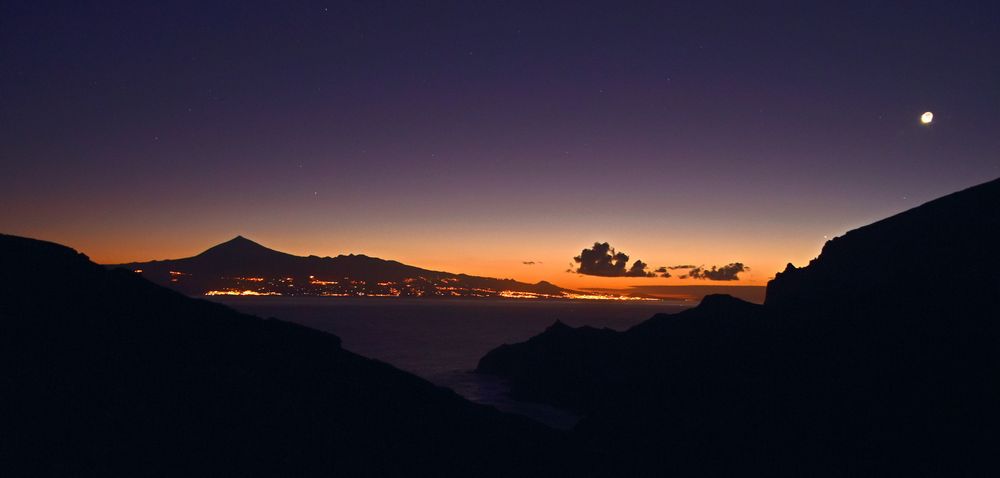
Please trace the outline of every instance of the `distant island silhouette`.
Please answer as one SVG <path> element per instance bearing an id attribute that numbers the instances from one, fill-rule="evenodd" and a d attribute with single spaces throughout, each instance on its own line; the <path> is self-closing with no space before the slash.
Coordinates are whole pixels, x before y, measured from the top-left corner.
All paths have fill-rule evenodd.
<path id="1" fill-rule="evenodd" d="M 508 279 L 500 279 L 429 270 L 364 255 L 340 255 L 335 257 L 297 256 L 268 248 L 241 236 L 210 248 L 198 255 L 182 259 L 116 264 L 107 267 L 128 269 L 154 282 L 191 295 L 270 295 L 376 297 L 382 296 L 405 297 L 481 297 L 542 299 L 637 299 L 626 294 L 611 292 L 583 292 L 562 288 L 546 281 L 531 284 Z"/>
<path id="2" fill-rule="evenodd" d="M 769 284 L 764 306 L 723 295 L 707 296 L 697 308 L 671 315 L 660 314 L 624 332 L 584 327 L 575 329 L 558 322 L 528 342 L 498 347 L 480 360 L 478 371 L 509 379 L 514 397 L 571 408 L 586 416 L 576 429 L 576 438 L 590 450 L 612 458 L 623 475 L 729 476 L 968 476 L 996 474 L 996 434 L 1000 426 L 1000 235 L 1000 180 L 995 180 L 930 202 L 828 241 L 820 256 L 801 269 L 790 265 Z"/>

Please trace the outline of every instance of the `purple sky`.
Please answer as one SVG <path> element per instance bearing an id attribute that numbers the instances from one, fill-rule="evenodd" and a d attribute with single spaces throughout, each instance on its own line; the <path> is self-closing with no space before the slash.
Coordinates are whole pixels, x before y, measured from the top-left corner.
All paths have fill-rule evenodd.
<path id="1" fill-rule="evenodd" d="M 762 284 L 789 261 L 801 264 L 816 255 L 826 237 L 1000 175 L 1000 6 L 995 2 L 898 2 L 836 2 L 820 7 L 799 2 L 704 6 L 704 2 L 523 2 L 154 2 L 41 2 L 12 0 L 0 4 L 0 231 L 63 242 L 105 262 L 187 256 L 238 234 L 292 253 L 330 255 L 358 251 L 426 267 L 579 286 L 691 283 L 680 279 L 589 278 L 563 272 L 582 248 L 605 241 L 654 267 L 681 263 L 719 265 L 740 261 L 752 267 L 739 282 Z M 923 111 L 935 112 L 934 124 L 920 125 Z"/>

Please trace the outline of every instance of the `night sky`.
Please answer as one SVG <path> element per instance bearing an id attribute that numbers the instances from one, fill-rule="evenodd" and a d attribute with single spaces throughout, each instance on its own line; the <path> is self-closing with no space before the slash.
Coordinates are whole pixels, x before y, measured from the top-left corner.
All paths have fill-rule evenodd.
<path id="1" fill-rule="evenodd" d="M 375 2 L 50 2 L 5 0 L 0 12 L 0 231 L 65 243 L 104 263 L 184 257 L 240 234 L 277 249 L 300 254 L 364 253 L 429 268 L 567 285 L 706 284 L 708 279 L 604 278 L 565 273 L 584 248 L 603 241 L 650 266 L 747 264 L 740 284 L 763 284 L 789 261 L 801 265 L 816 255 L 827 238 L 956 190 L 1000 176 L 1000 2 L 801 2 L 704 5 L 700 2 Z M 924 111 L 935 112 L 932 125 L 919 123 Z"/>

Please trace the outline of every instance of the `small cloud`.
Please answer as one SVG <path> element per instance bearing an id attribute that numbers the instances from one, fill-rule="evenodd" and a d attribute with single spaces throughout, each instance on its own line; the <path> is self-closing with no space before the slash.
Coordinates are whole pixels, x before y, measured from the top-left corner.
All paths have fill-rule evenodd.
<path id="1" fill-rule="evenodd" d="M 594 244 L 592 248 L 582 250 L 579 256 L 574 257 L 574 261 L 579 265 L 574 272 L 581 274 L 606 277 L 656 277 L 655 273 L 647 271 L 648 265 L 640 260 L 636 260 L 631 267 L 628 267 L 629 256 L 622 252 L 616 252 L 607 242 Z"/>
<path id="2" fill-rule="evenodd" d="M 702 266 L 692 268 L 688 274 L 688 277 L 695 279 L 711 280 L 716 281 L 733 281 L 739 279 L 738 274 L 743 272 L 751 270 L 740 262 L 737 262 L 719 267 L 713 265 L 711 269 L 707 269 Z"/>
<path id="3" fill-rule="evenodd" d="M 542 262 L 540 261 L 522 261 L 522 264 L 530 266 L 531 265 L 542 264 Z"/>
<path id="4" fill-rule="evenodd" d="M 674 265 L 676 266 L 672 266 L 666 267 L 671 270 L 689 269 L 693 269 L 697 267 L 698 266 L 692 265 Z"/>
<path id="5" fill-rule="evenodd" d="M 660 277 L 667 278 L 671 277 L 671 275 L 668 270 L 668 267 L 662 266 L 658 268 L 653 272 L 659 274 Z"/>

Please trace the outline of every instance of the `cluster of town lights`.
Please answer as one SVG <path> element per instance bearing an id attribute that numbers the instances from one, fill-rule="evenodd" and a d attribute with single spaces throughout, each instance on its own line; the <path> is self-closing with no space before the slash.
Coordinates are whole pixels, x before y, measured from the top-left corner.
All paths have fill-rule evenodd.
<path id="1" fill-rule="evenodd" d="M 475 297 L 484 298 L 497 297 L 509 299 L 550 300 L 590 300 L 613 301 L 658 301 L 658 298 L 611 294 L 566 292 L 551 294 L 524 291 L 500 290 L 450 285 L 431 285 L 435 293 L 422 289 L 411 289 L 405 295 L 399 286 L 408 287 L 419 279 L 410 278 L 403 280 L 401 285 L 394 282 L 378 282 L 377 285 L 389 290 L 375 291 L 358 290 L 358 286 L 365 286 L 367 281 L 346 278 L 342 281 L 321 280 L 315 276 L 309 276 L 308 285 L 326 287 L 351 285 L 350 290 L 287 291 L 283 293 L 268 289 L 267 285 L 258 286 L 255 290 L 240 286 L 206 291 L 203 295 L 210 296 L 273 296 L 292 295 L 334 297 L 425 297 L 430 296 Z M 244 282 L 262 283 L 268 281 L 262 277 L 243 277 L 220 278 Z M 277 278 L 281 288 L 293 287 L 294 277 Z M 190 274 L 177 271 L 169 271 L 170 282 L 177 282 L 181 278 Z M 438 281 L 444 284 L 452 284 L 460 282 L 458 278 L 443 278 Z M 429 280 L 420 276 L 419 280 L 427 282 Z M 140 274 L 142 269 L 137 269 L 133 271 Z"/>
<path id="2" fill-rule="evenodd" d="M 472 295 L 472 297 L 489 297 L 493 296 L 510 299 L 531 299 L 584 300 L 633 301 L 655 301 L 660 300 L 655 298 L 601 294 L 579 294 L 573 293 L 547 294 L 519 291 L 506 290 L 493 293 L 496 295 Z M 224 289 L 222 290 L 212 290 L 205 292 L 205 296 L 282 296 L 280 292 L 266 291 L 258 291 L 246 289 Z M 399 291 L 394 289 L 392 294 L 367 293 L 363 292 L 349 293 L 343 293 L 323 292 L 315 295 L 326 297 L 400 297 Z M 451 296 L 457 296 L 456 292 L 452 291 Z"/>

